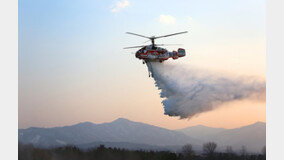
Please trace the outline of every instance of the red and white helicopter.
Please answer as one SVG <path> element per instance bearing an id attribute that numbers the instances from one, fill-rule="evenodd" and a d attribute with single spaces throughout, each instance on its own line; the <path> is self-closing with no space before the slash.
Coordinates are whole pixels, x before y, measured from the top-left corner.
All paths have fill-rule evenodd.
<path id="1" fill-rule="evenodd" d="M 134 33 L 128 32 L 125 33 L 138 36 L 149 39 L 149 40 L 145 42 L 151 41 L 152 44 L 150 45 L 144 45 L 138 46 L 126 47 L 123 49 L 140 48 L 135 54 L 136 58 L 141 59 L 143 60 L 143 64 L 150 62 L 162 62 L 169 59 L 170 58 L 174 59 L 178 59 L 180 57 L 184 57 L 186 54 L 184 49 L 182 48 L 178 48 L 178 51 L 173 51 L 171 52 L 164 48 L 158 47 L 158 46 L 177 45 L 179 44 L 155 44 L 155 39 L 167 37 L 176 35 L 181 34 L 187 33 L 187 31 L 183 31 L 185 32 L 180 32 L 166 35 L 162 36 L 153 36 L 149 37 L 142 35 Z M 151 67 L 151 63 L 149 63 L 150 68 Z M 149 77 L 151 76 L 149 72 Z"/>

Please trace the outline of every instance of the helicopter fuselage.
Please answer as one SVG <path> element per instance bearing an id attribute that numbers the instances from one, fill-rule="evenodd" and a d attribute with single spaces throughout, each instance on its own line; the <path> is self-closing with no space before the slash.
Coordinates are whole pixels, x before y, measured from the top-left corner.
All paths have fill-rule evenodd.
<path id="1" fill-rule="evenodd" d="M 185 55 L 185 50 L 181 48 L 178 49 L 178 51 L 173 51 L 171 52 L 163 48 L 159 47 L 152 47 L 152 45 L 148 45 L 148 46 L 143 47 L 137 51 L 135 55 L 136 57 L 136 58 L 144 60 L 146 63 L 150 61 L 155 61 L 162 62 L 169 59 L 170 58 L 174 59 L 178 59 L 180 57 L 184 57 Z"/>

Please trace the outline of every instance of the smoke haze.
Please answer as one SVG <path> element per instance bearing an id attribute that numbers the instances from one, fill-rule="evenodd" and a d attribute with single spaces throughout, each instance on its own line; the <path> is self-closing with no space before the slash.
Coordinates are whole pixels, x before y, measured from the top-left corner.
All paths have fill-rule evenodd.
<path id="1" fill-rule="evenodd" d="M 182 119 L 187 118 L 189 119 L 196 115 L 204 112 L 213 110 L 224 103 L 236 100 L 249 99 L 265 101 L 266 87 L 265 79 L 264 81 L 256 77 L 237 77 L 210 72 L 210 71 L 193 68 L 186 68 L 181 65 L 173 65 L 165 63 L 153 62 L 147 64 L 148 68 L 154 78 L 156 87 L 161 91 L 160 95 L 163 99 L 162 103 L 164 107 L 165 115 L 174 116 L 178 116 Z"/>

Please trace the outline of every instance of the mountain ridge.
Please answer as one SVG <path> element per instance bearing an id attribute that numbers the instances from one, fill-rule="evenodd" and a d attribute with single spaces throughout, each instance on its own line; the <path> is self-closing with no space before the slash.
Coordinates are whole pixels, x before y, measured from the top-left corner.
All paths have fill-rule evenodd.
<path id="1" fill-rule="evenodd" d="M 119 118 L 110 122 L 97 124 L 90 122 L 82 122 L 68 126 L 47 128 L 33 127 L 25 129 L 19 129 L 19 142 L 26 144 L 31 143 L 36 146 L 41 147 L 51 147 L 67 145 L 88 146 L 97 145 L 98 143 L 105 142 L 108 146 L 126 147 L 128 143 L 129 148 L 159 148 L 157 147 L 166 148 L 174 148 L 164 146 L 181 146 L 190 143 L 196 148 L 201 150 L 203 143 L 210 141 L 215 141 L 218 145 L 221 148 L 227 145 L 231 145 L 235 148 L 239 148 L 241 144 L 246 145 L 254 151 L 257 150 L 265 145 L 265 122 L 257 122 L 250 125 L 232 129 L 218 128 L 209 127 L 201 125 L 193 126 L 177 130 L 171 130 L 164 128 L 140 122 L 136 122 L 123 118 Z M 251 132 L 255 132 L 257 136 L 251 137 Z"/>
<path id="2" fill-rule="evenodd" d="M 187 136 L 182 133 L 176 131 L 163 128 L 139 122 L 133 122 L 129 120 L 125 119 L 118 119 L 111 122 L 99 124 L 85 123 L 81 123 L 70 126 L 47 128 L 37 128 L 19 129 L 19 141 L 22 141 L 24 143 L 28 143 L 33 142 L 34 145 L 52 146 L 59 143 L 55 142 L 59 140 L 68 144 L 74 144 L 74 145 L 93 142 L 96 141 L 126 142 L 137 143 L 144 143 L 152 145 L 169 145 L 171 144 L 176 145 L 188 143 L 199 143 L 199 141 Z"/>

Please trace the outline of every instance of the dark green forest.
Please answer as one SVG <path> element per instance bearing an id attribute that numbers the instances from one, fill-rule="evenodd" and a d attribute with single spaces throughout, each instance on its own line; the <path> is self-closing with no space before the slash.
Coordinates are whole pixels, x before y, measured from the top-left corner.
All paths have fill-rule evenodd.
<path id="1" fill-rule="evenodd" d="M 103 144 L 98 147 L 84 151 L 74 146 L 69 146 L 53 148 L 48 149 L 44 148 L 37 148 L 32 145 L 24 145 L 19 142 L 18 150 L 18 154 L 19 160 L 265 160 L 265 146 L 263 149 L 262 153 L 256 154 L 248 154 L 243 147 L 239 153 L 235 153 L 229 145 L 225 152 L 220 153 L 215 151 L 217 146 L 214 142 L 210 142 L 203 145 L 203 153 L 199 154 L 195 153 L 191 145 L 184 145 L 180 153 L 175 153 L 168 151 L 149 151 L 139 150 L 135 151 L 115 148 L 106 148 Z"/>

